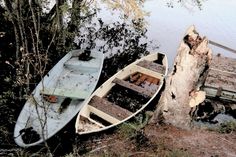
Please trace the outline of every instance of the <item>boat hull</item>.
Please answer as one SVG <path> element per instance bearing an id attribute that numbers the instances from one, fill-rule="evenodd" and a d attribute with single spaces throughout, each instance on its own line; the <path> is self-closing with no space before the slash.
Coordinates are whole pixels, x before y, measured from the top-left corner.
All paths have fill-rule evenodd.
<path id="1" fill-rule="evenodd" d="M 138 60 L 132 63 L 114 75 L 99 87 L 90 97 L 79 113 L 75 125 L 76 133 L 81 134 L 87 134 L 102 131 L 118 125 L 124 122 L 133 117 L 145 108 L 154 98 L 159 92 L 164 82 L 164 78 L 167 74 L 168 68 L 168 64 L 166 55 L 161 53 L 153 53 Z M 112 98 L 110 93 L 115 93 L 119 92 L 119 89 L 123 89 L 120 95 L 124 94 L 120 98 Z M 132 106 L 128 108 L 126 103 L 119 101 L 121 99 L 131 99 L 129 106 Z M 135 107 L 132 103 L 132 101 L 138 101 L 143 100 L 142 102 L 138 102 Z M 133 95 L 137 95 L 137 100 L 132 100 Z M 128 90 L 131 94 L 125 92 Z M 118 99 L 118 101 L 114 100 Z"/>
<path id="2" fill-rule="evenodd" d="M 24 106 L 19 116 L 15 126 L 14 133 L 14 139 L 17 144 L 22 147 L 28 147 L 37 145 L 42 143 L 54 135 L 63 128 L 66 124 L 70 122 L 74 116 L 78 113 L 95 88 L 102 70 L 103 61 L 104 57 L 102 53 L 91 53 L 92 59 L 88 61 L 84 61 L 78 60 L 78 55 L 82 52 L 79 50 L 75 50 L 70 52 L 61 59 L 49 72 L 41 81 L 29 97 Z M 48 98 L 49 96 L 57 99 L 49 101 L 44 97 Z"/>

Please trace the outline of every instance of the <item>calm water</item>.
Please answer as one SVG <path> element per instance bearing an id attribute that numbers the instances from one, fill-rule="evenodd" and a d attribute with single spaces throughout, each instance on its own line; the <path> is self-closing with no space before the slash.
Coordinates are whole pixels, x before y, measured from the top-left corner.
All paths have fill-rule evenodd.
<path id="1" fill-rule="evenodd" d="M 143 5 L 142 9 L 149 12 L 149 16 L 145 16 L 145 25 L 147 29 L 146 36 L 148 37 L 145 40 L 149 42 L 148 47 L 149 50 L 156 50 L 157 45 L 160 48 L 157 50 L 164 52 L 168 55 L 170 63 L 172 63 L 176 54 L 176 51 L 183 36 L 187 28 L 191 25 L 195 25 L 198 32 L 203 36 L 207 36 L 207 38 L 211 40 L 234 49 L 236 49 L 236 0 L 209 0 L 203 3 L 202 10 L 200 10 L 196 7 L 190 5 L 184 6 L 180 4 L 174 4 L 174 8 L 167 7 L 166 1 L 160 0 L 147 0 Z M 101 10 L 98 14 L 98 18 L 100 16 L 105 23 L 110 23 L 118 21 L 126 21 L 120 18 L 124 12 L 115 10 L 116 11 L 111 11 L 107 6 L 107 4 L 100 3 Z M 222 53 L 226 56 L 228 56 L 236 58 L 236 54 L 223 50 L 214 46 L 210 46 L 215 54 Z"/>

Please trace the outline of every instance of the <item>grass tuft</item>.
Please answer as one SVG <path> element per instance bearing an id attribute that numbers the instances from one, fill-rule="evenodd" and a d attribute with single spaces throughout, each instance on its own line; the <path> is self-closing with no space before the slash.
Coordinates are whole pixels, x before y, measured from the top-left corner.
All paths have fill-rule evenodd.
<path id="1" fill-rule="evenodd" d="M 180 149 L 173 149 L 175 150 L 171 150 L 169 153 L 168 152 L 166 157 L 191 157 L 191 156 L 187 151 Z"/>
<path id="2" fill-rule="evenodd" d="M 218 129 L 217 131 L 220 133 L 230 133 L 234 131 L 236 131 L 236 122 L 234 121 L 230 121 L 228 122 L 222 123 Z"/>

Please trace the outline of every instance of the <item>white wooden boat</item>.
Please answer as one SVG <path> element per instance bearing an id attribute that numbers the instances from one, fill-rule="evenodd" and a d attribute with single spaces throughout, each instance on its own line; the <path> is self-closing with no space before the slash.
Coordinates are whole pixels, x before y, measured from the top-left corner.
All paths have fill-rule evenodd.
<path id="1" fill-rule="evenodd" d="M 161 53 L 153 53 L 134 62 L 129 65 L 114 75 L 98 88 L 90 97 L 87 102 L 80 111 L 77 117 L 76 123 L 75 125 L 76 129 L 76 133 L 81 134 L 85 134 L 97 132 L 102 131 L 120 124 L 126 121 L 144 109 L 154 98 L 160 90 L 164 82 L 164 78 L 167 74 L 168 69 L 168 65 L 167 56 Z M 112 97 L 112 94 L 117 95 Z"/>
<path id="2" fill-rule="evenodd" d="M 38 145 L 48 139 L 54 135 L 64 127 L 67 123 L 71 121 L 74 116 L 78 113 L 86 101 L 95 89 L 97 83 L 100 76 L 103 64 L 104 55 L 99 52 L 92 52 L 89 60 L 85 61 L 78 58 L 85 54 L 80 50 L 73 50 L 64 56 L 49 72 L 41 81 L 37 86 L 25 104 L 19 116 L 15 126 L 14 133 L 14 139 L 17 144 L 22 147 L 26 147 Z"/>

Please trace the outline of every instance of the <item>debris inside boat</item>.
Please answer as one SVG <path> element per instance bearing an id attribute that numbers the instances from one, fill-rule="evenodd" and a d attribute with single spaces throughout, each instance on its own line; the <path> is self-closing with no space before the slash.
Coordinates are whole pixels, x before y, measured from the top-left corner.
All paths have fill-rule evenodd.
<path id="1" fill-rule="evenodd" d="M 126 121 L 140 112 L 152 101 L 159 92 L 164 83 L 164 79 L 167 74 L 168 67 L 168 63 L 166 55 L 162 53 L 152 53 L 137 60 L 126 67 L 119 71 L 110 78 L 104 83 L 90 96 L 90 99 L 86 105 L 82 108 L 77 117 L 76 124 L 76 132 L 80 134 L 85 134 L 102 131 L 107 129 L 118 125 Z M 94 127 L 90 126 L 94 124 Z"/>
<path id="2" fill-rule="evenodd" d="M 139 93 L 121 86 L 117 85 L 115 85 L 106 96 L 107 100 L 115 104 L 119 104 L 119 106 L 128 110 L 132 112 L 136 112 L 137 110 L 138 109 L 150 99 L 148 98 L 147 98 L 141 94 L 139 94 Z"/>
<path id="3" fill-rule="evenodd" d="M 100 52 L 92 52 L 88 50 L 72 50 L 65 55 L 49 72 L 41 81 L 36 87 L 32 93 L 30 97 L 26 102 L 19 116 L 15 125 L 14 134 L 14 139 L 17 145 L 24 147 L 29 147 L 37 145 L 42 143 L 46 140 L 53 136 L 68 124 L 79 111 L 80 110 L 95 88 L 102 70 L 104 58 L 104 54 Z"/>

